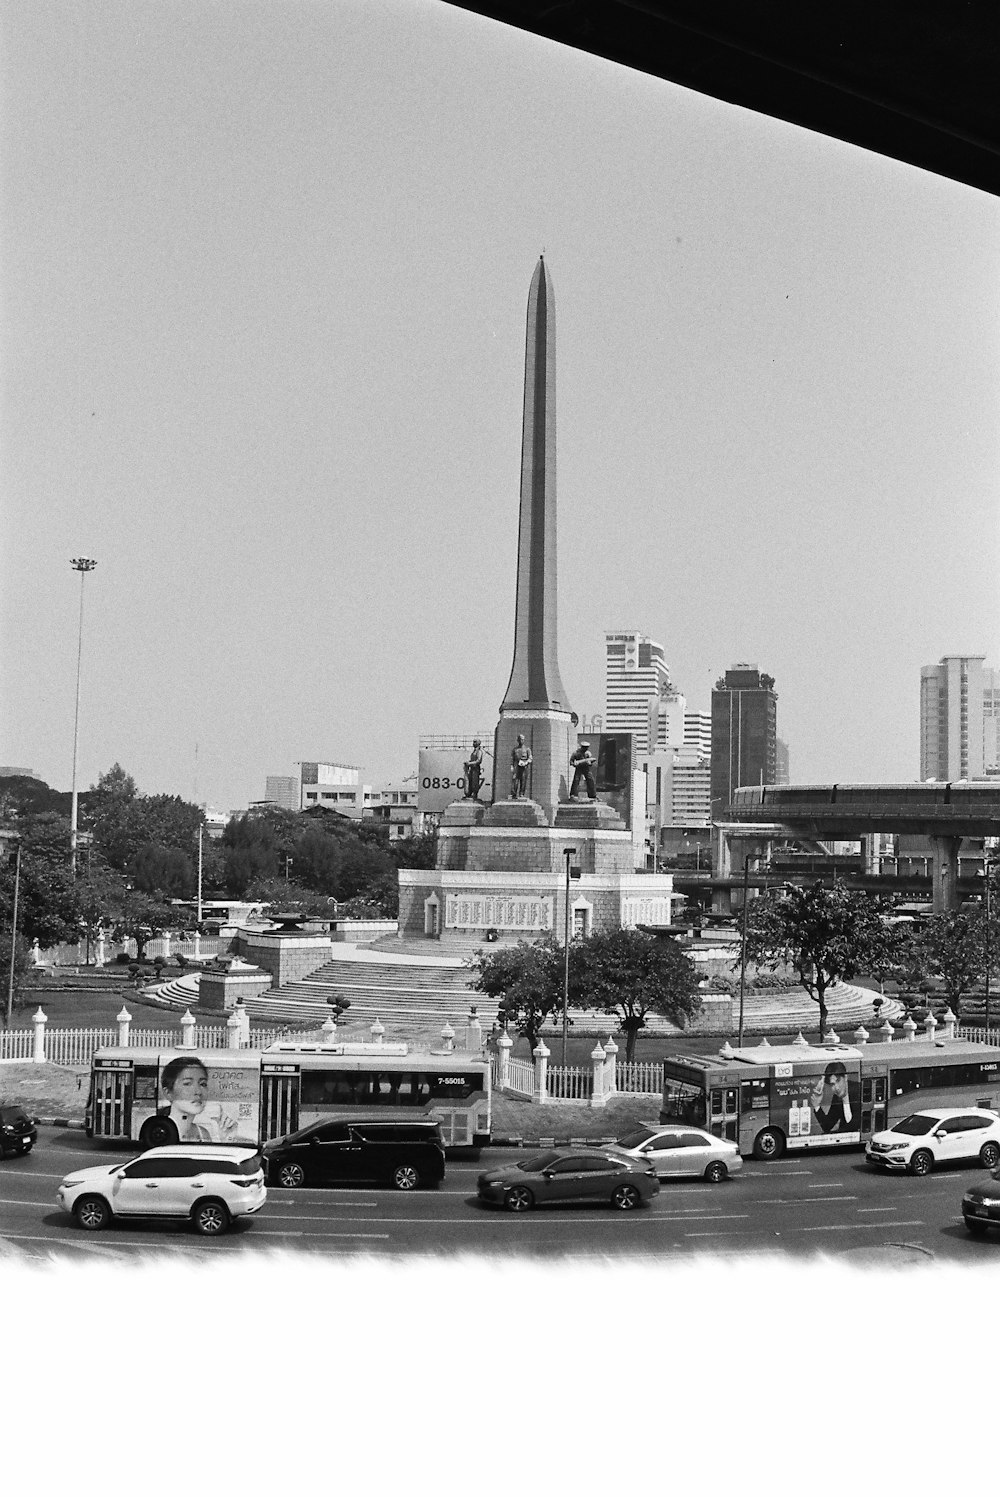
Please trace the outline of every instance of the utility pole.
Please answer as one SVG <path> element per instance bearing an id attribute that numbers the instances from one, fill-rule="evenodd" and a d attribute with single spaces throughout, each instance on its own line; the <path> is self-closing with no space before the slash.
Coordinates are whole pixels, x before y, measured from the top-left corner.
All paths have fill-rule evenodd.
<path id="1" fill-rule="evenodd" d="M 20 869 L 21 863 L 21 842 L 19 837 L 16 847 L 15 876 L 11 928 L 10 935 L 11 945 L 8 988 L 5 1021 L 8 1029 L 12 1019 L 17 931 Z"/>
<path id="2" fill-rule="evenodd" d="M 80 709 L 82 648 L 83 628 L 84 577 L 97 566 L 96 560 L 84 557 L 71 558 L 71 567 L 81 575 L 78 639 L 78 657 L 77 661 L 72 773 L 70 851 L 71 872 L 75 881 L 77 865 L 78 813 L 77 770 L 79 713 Z"/>

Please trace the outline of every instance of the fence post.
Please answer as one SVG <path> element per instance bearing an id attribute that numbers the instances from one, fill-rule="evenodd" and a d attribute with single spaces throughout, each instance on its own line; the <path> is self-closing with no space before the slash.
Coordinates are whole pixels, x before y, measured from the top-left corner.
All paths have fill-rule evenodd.
<path id="1" fill-rule="evenodd" d="M 589 1103 L 590 1107 L 604 1107 L 608 1099 L 604 1091 L 603 1082 L 604 1081 L 606 1052 L 598 1039 L 591 1054 L 593 1072 L 591 1097 Z"/>
<path id="2" fill-rule="evenodd" d="M 455 1031 L 447 1021 L 441 1032 L 441 1037 L 445 1050 L 450 1053 L 454 1050 L 454 1043 Z"/>
<path id="3" fill-rule="evenodd" d="M 862 1023 L 854 1032 L 854 1042 L 856 1046 L 862 1046 L 866 1044 L 869 1037 L 869 1033 Z"/>
<path id="4" fill-rule="evenodd" d="M 938 1026 L 938 1022 L 932 1011 L 928 1010 L 924 1023 L 925 1031 L 925 1038 L 929 1041 L 933 1041 L 935 1036 L 935 1032 Z"/>
<path id="5" fill-rule="evenodd" d="M 908 1016 L 902 1025 L 904 1041 L 913 1042 L 916 1034 L 917 1026 L 914 1020 Z"/>
<path id="6" fill-rule="evenodd" d="M 241 1035 L 242 1025 L 238 1015 L 234 1009 L 226 1023 L 227 1035 L 227 1048 L 233 1050 L 241 1049 Z"/>
<path id="7" fill-rule="evenodd" d="M 103 928 L 99 928 L 96 940 L 95 949 L 95 967 L 102 968 L 106 963 L 106 959 L 105 936 Z"/>
<path id="8" fill-rule="evenodd" d="M 370 1028 L 373 1043 L 380 1044 L 384 1042 L 385 1027 L 381 1023 L 380 1019 L 377 1016 Z"/>
<path id="9" fill-rule="evenodd" d="M 337 1025 L 331 1015 L 324 1022 L 320 1029 L 323 1038 L 321 1042 L 324 1044 L 332 1045 L 336 1040 Z"/>
<path id="10" fill-rule="evenodd" d="M 617 1092 L 617 1078 L 616 1074 L 617 1056 L 619 1048 L 610 1035 L 604 1046 L 605 1060 L 604 1092 L 606 1099 L 613 1095 Z"/>
<path id="11" fill-rule="evenodd" d="M 509 1066 L 510 1052 L 514 1044 L 505 1028 L 496 1041 L 496 1045 L 499 1056 L 499 1068 L 498 1087 L 500 1091 L 506 1091 L 509 1083 Z"/>
<path id="12" fill-rule="evenodd" d="M 547 1064 L 550 1051 L 541 1038 L 533 1053 L 535 1073 L 534 1078 L 534 1090 L 533 1101 L 540 1104 L 544 1104 L 548 1102 L 547 1087 Z"/>
<path id="13" fill-rule="evenodd" d="M 471 1053 L 481 1053 L 483 1044 L 481 1023 L 475 1006 L 471 1006 L 468 1023 L 466 1047 Z"/>
<path id="14" fill-rule="evenodd" d="M 181 1033 L 180 1048 L 194 1048 L 194 1030 L 196 1026 L 196 1021 L 190 1010 L 186 1010 L 180 1021 Z"/>
<path id="15" fill-rule="evenodd" d="M 131 1016 L 124 1004 L 117 1017 L 118 1027 L 118 1043 L 119 1047 L 128 1047 L 129 1041 Z"/>
<path id="16" fill-rule="evenodd" d="M 33 1017 L 34 1030 L 33 1063 L 44 1063 L 46 1058 L 45 1049 L 45 1031 L 47 1018 L 40 1005 Z"/>
<path id="17" fill-rule="evenodd" d="M 162 954 L 164 958 L 169 958 L 171 954 L 171 935 L 169 931 L 164 931 L 162 938 Z"/>
<path id="18" fill-rule="evenodd" d="M 943 1034 L 942 1036 L 944 1040 L 952 1040 L 955 1038 L 956 1016 L 949 1007 L 942 1016 L 941 1022 L 943 1027 Z"/>

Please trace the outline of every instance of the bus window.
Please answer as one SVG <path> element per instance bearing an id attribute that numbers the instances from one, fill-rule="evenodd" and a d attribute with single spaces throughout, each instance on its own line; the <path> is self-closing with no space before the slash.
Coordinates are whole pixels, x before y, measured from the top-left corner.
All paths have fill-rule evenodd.
<path id="1" fill-rule="evenodd" d="M 400 1105 L 407 1106 L 423 1106 L 431 1101 L 431 1088 L 427 1077 L 421 1075 L 409 1073 L 402 1073 L 399 1078 L 400 1083 L 398 1097 Z"/>
<path id="2" fill-rule="evenodd" d="M 663 1099 L 660 1122 L 677 1121 L 697 1126 L 706 1126 L 705 1093 L 698 1087 L 677 1081 L 667 1079 L 664 1083 Z"/>
<path id="3" fill-rule="evenodd" d="M 157 1099 L 157 1069 L 155 1065 L 148 1065 L 136 1064 L 134 1071 L 134 1081 L 133 1100 L 137 1102 L 144 1102 L 155 1103 Z"/>

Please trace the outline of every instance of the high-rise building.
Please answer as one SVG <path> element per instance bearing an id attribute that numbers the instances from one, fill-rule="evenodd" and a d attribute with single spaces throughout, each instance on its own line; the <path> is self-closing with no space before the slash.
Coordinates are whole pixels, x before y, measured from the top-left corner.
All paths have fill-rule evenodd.
<path id="1" fill-rule="evenodd" d="M 686 711 L 684 718 L 684 745 L 704 755 L 707 760 L 711 756 L 711 713 Z"/>
<path id="2" fill-rule="evenodd" d="M 774 784 L 779 785 L 788 785 L 790 781 L 790 769 L 789 748 L 787 742 L 778 738 L 776 742 L 776 766 Z"/>
<path id="3" fill-rule="evenodd" d="M 776 783 L 777 765 L 777 739 L 776 730 L 777 698 L 772 677 L 759 671 L 755 664 L 737 662 L 717 682 L 712 695 L 711 797 L 713 820 L 723 817 L 737 787 Z"/>
<path id="4" fill-rule="evenodd" d="M 985 656 L 944 656 L 936 665 L 922 667 L 920 685 L 920 779 L 950 781 L 983 778 L 987 767 L 997 765 L 997 725 L 1000 712 L 1000 680 L 996 671 L 984 667 Z"/>
<path id="5" fill-rule="evenodd" d="M 618 631 L 606 634 L 605 715 L 604 729 L 608 732 L 632 732 L 637 754 L 647 752 L 650 746 L 650 715 L 653 704 L 671 692 L 671 681 L 662 646 L 645 635 L 635 631 Z"/>

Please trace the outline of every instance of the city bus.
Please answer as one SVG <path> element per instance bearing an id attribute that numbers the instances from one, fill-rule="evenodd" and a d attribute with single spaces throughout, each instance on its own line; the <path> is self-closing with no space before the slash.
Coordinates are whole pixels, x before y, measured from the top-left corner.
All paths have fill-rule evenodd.
<path id="1" fill-rule="evenodd" d="M 260 1144 L 319 1121 L 341 1117 L 399 1117 L 401 1110 L 439 1122 L 446 1149 L 481 1148 L 491 1137 L 491 1062 L 477 1053 L 411 1049 L 406 1043 L 346 1042 L 303 1044 L 281 1041 L 264 1050 L 147 1049 L 109 1046 L 93 1055 L 86 1117 L 88 1138 L 133 1140 L 145 1147 L 181 1141 Z"/>
<path id="2" fill-rule="evenodd" d="M 738 1144 L 741 1155 L 763 1160 L 780 1158 L 786 1151 L 807 1150 L 840 1145 L 859 1145 L 915 1109 L 938 1106 L 1000 1108 L 1000 1047 L 978 1042 L 938 1039 L 815 1046 L 797 1044 L 745 1048 L 711 1056 L 665 1057 L 660 1123 L 680 1122 L 699 1126 Z"/>

